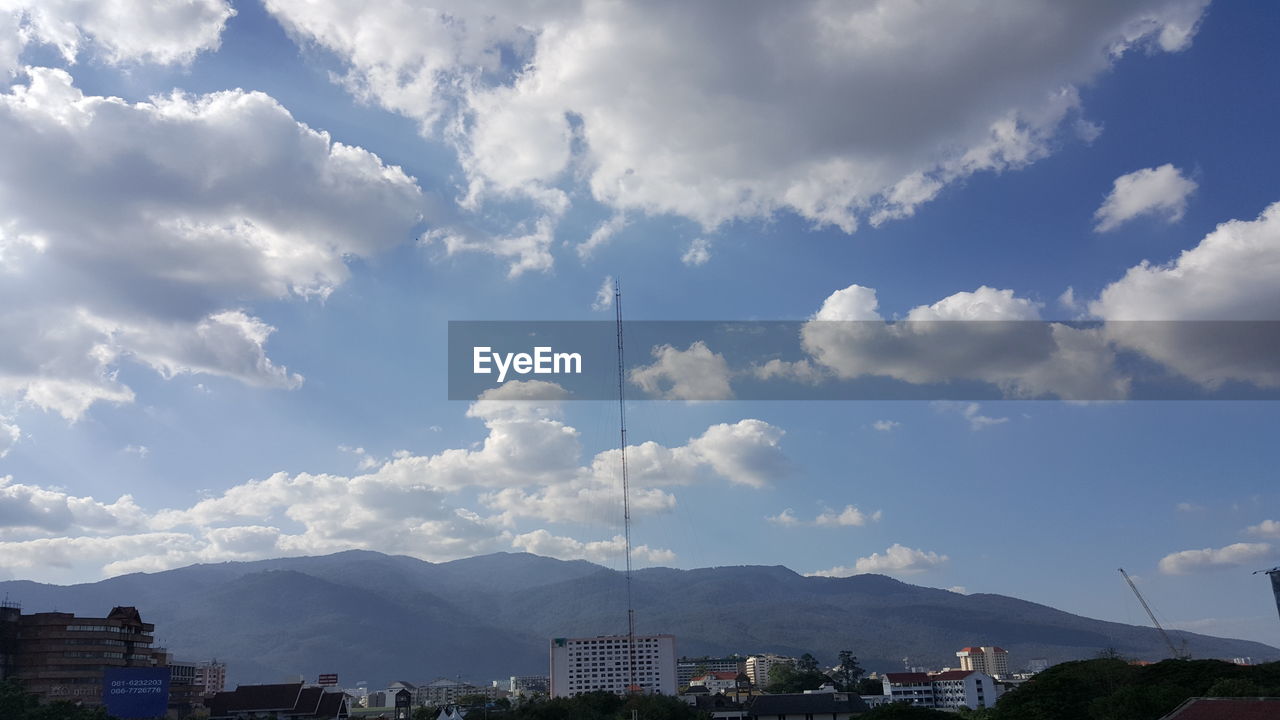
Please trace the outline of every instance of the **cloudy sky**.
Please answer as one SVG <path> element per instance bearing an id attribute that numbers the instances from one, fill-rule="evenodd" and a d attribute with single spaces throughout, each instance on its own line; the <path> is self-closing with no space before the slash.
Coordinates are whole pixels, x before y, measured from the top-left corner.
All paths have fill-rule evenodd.
<path id="1" fill-rule="evenodd" d="M 1249 354 L 1250 338 L 1206 336 L 1175 322 L 1123 333 L 1124 321 L 1280 321 L 1279 9 L 1272 4 L 1186 0 L 947 2 L 638 3 L 556 0 L 534 3 L 352 3 L 343 0 L 0 2 L 0 392 L 0 575 L 66 584 L 190 564 L 366 548 L 436 561 L 513 550 L 622 566 L 616 407 L 520 381 L 473 402 L 447 400 L 446 323 L 458 320 L 610 320 L 612 279 L 622 280 L 630 320 L 787 320 L 805 324 L 793 355 L 739 367 L 711 340 L 631 349 L 630 442 L 637 565 L 779 564 L 819 576 L 877 572 L 960 592 L 1000 592 L 1107 619 L 1146 622 L 1115 568 L 1130 570 L 1168 625 L 1280 644 L 1280 624 L 1260 568 L 1280 564 L 1280 404 L 1243 398 L 1280 387 L 1274 354 Z M 902 384 L 986 383 L 1005 401 L 750 402 L 734 391 L 744 381 L 816 387 L 864 376 Z M 927 342 L 900 319 L 937 331 L 939 320 L 1036 320 L 1034 343 L 989 336 L 979 345 L 1022 349 L 999 364 L 945 333 Z M 1205 400 L 1135 402 L 1134 366 Z"/>

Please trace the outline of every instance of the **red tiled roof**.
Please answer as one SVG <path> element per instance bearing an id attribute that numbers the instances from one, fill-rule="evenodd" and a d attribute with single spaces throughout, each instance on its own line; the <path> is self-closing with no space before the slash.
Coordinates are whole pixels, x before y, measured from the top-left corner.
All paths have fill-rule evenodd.
<path id="1" fill-rule="evenodd" d="M 1280 716 L 1280 698 L 1190 698 L 1168 715 L 1161 720 L 1274 720 Z"/>
<path id="2" fill-rule="evenodd" d="M 931 676 L 931 680 L 943 680 L 941 681 L 962 679 L 977 672 L 973 670 L 949 670 L 943 672 L 937 673 Z"/>
<path id="3" fill-rule="evenodd" d="M 982 653 L 982 648 L 974 646 L 970 646 L 962 648 L 960 652 L 973 653 Z"/>
<path id="4" fill-rule="evenodd" d="M 915 684 L 928 683 L 932 680 L 927 673 L 905 672 L 903 673 L 886 673 L 885 676 L 892 684 Z"/>

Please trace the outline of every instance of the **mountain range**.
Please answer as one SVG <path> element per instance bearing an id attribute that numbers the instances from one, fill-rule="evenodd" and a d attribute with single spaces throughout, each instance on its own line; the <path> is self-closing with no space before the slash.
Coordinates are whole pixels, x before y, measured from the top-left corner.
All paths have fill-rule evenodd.
<path id="1" fill-rule="evenodd" d="M 325 556 L 195 565 L 162 572 L 130 574 L 92 583 L 62 586 L 22 581 L 0 581 L 0 591 L 29 613 L 55 610 L 102 617 L 115 605 L 137 605 L 145 621 L 155 623 L 157 642 L 185 660 L 218 659 L 227 663 L 231 682 L 268 682 L 288 676 L 338 673 L 344 687 L 363 680 L 373 689 L 395 680 L 423 682 L 442 676 L 480 682 L 520 674 L 546 674 L 549 638 L 626 633 L 626 586 L 621 573 L 584 561 L 564 561 L 527 554 L 502 553 L 440 563 L 367 551 L 349 551 Z M 1135 659 L 1165 658 L 1169 650 L 1154 629 L 1086 618 L 1043 605 L 996 594 L 963 594 L 909 584 L 883 575 L 866 574 L 845 578 L 804 577 L 782 566 L 735 566 L 685 570 L 653 568 L 635 571 L 631 584 L 639 633 L 674 633 L 678 654 L 692 656 L 774 652 L 790 656 L 810 652 L 825 664 L 834 664 L 839 650 L 852 649 L 867 670 L 898 671 L 906 665 L 936 667 L 956 664 L 955 651 L 968 645 L 998 645 L 1008 650 L 1014 671 L 1038 657 L 1053 662 L 1091 657 L 1108 647 Z M 1193 657 L 1280 660 L 1280 649 L 1255 642 L 1170 631 Z"/>

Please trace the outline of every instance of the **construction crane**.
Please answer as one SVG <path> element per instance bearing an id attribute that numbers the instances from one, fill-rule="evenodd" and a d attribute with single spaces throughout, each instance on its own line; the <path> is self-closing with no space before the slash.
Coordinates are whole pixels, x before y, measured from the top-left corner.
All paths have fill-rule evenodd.
<path id="1" fill-rule="evenodd" d="M 1118 570 L 1130 587 L 1149 617 L 1154 626 L 1159 632 L 1170 651 L 1172 658 L 1179 659 L 1185 658 L 1187 655 L 1184 650 L 1180 650 L 1173 642 L 1168 634 L 1158 621 L 1154 613 L 1146 601 L 1133 581 L 1123 568 L 1118 568 Z"/>
<path id="2" fill-rule="evenodd" d="M 1278 613 L 1280 610 L 1280 567 L 1276 567 L 1269 570 L 1263 570 L 1255 571 L 1253 574 L 1265 573 L 1270 577 L 1274 596 L 1276 601 Z"/>

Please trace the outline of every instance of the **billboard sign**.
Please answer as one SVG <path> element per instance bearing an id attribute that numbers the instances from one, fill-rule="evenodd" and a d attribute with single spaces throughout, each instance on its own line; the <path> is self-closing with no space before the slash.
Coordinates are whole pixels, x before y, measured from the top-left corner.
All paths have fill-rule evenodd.
<path id="1" fill-rule="evenodd" d="M 336 686 L 338 683 L 338 674 L 320 674 L 318 678 L 318 684 L 322 686 Z"/>
<path id="2" fill-rule="evenodd" d="M 109 668 L 105 670 L 103 681 L 103 702 L 108 714 L 122 720 L 146 720 L 165 717 L 169 697 L 170 671 L 169 667 L 147 667 L 143 668 Z"/>

